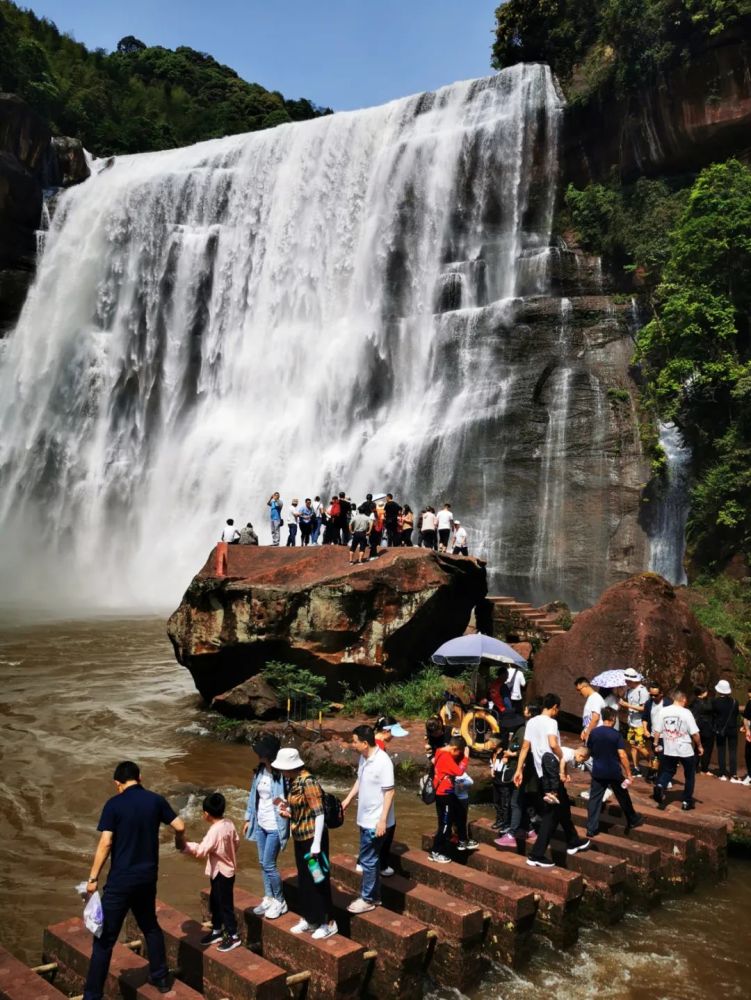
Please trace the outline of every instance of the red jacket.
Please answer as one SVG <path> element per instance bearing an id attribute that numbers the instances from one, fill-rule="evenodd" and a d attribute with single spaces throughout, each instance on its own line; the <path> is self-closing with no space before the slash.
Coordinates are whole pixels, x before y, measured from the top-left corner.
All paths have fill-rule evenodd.
<path id="1" fill-rule="evenodd" d="M 441 748 L 435 752 L 433 784 L 437 795 L 446 795 L 452 793 L 454 789 L 454 778 L 465 773 L 470 759 L 465 756 L 458 763 L 455 759 L 449 748 Z"/>

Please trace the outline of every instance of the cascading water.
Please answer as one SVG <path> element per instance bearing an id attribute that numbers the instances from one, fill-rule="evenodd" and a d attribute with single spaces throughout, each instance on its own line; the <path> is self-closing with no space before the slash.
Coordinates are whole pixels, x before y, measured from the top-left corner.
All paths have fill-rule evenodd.
<path id="1" fill-rule="evenodd" d="M 503 419 L 519 373 L 505 353 L 523 262 L 549 246 L 556 185 L 560 103 L 548 68 L 532 64 L 371 109 L 155 154 L 125 157 L 61 196 L 34 287 L 4 355 L 0 381 L 0 511 L 3 591 L 106 604 L 166 604 L 175 599 L 214 541 L 225 515 L 253 520 L 267 539 L 265 500 L 273 489 L 303 496 L 344 488 L 354 497 L 388 488 L 413 505 L 449 499 L 468 525 L 472 546 L 497 572 L 530 575 L 532 555 L 518 546 L 512 514 L 524 499 L 502 481 L 511 437 L 503 439 Z"/>
<path id="2" fill-rule="evenodd" d="M 689 509 L 689 495 L 691 451 L 685 444 L 678 428 L 672 423 L 660 424 L 659 439 L 666 457 L 665 484 L 662 492 L 656 500 L 657 514 L 650 531 L 650 570 L 660 574 L 676 586 L 688 583 L 684 565 L 685 541 L 685 532 Z"/>

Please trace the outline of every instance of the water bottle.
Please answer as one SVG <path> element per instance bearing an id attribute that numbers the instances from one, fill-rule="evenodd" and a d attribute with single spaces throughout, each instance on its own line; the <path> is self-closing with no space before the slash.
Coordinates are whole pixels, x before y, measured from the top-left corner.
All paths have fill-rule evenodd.
<path id="1" fill-rule="evenodd" d="M 622 789 L 627 789 L 631 786 L 632 782 L 630 778 L 625 778 L 621 784 Z"/>
<path id="2" fill-rule="evenodd" d="M 319 884 L 325 879 L 325 875 L 321 865 L 318 860 L 318 858 L 309 853 L 304 856 L 307 862 L 308 868 L 314 883 Z"/>

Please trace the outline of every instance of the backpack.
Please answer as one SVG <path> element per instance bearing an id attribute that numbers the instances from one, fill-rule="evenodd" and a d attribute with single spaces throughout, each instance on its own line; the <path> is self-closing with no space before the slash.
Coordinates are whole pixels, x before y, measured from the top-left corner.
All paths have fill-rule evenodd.
<path id="1" fill-rule="evenodd" d="M 336 829 L 342 826 L 344 822 L 344 812 L 340 799 L 333 794 L 324 791 L 323 796 L 324 824 L 328 829 Z"/>
<path id="2" fill-rule="evenodd" d="M 331 502 L 330 515 L 333 518 L 337 518 L 341 512 L 340 503 L 338 499 Z"/>
<path id="3" fill-rule="evenodd" d="M 436 795 L 433 779 L 434 779 L 434 767 L 431 763 L 426 773 L 419 779 L 418 788 L 418 794 L 424 804 L 431 805 L 435 803 Z"/>

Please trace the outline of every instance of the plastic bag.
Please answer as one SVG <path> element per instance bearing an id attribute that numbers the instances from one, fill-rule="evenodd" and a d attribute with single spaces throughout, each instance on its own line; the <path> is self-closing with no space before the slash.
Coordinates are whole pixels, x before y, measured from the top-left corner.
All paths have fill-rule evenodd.
<path id="1" fill-rule="evenodd" d="M 96 937 L 100 937 L 103 929 L 103 911 L 99 892 L 95 891 L 86 901 L 83 913 L 83 917 L 85 925 L 90 932 Z M 77 893 L 86 899 L 86 883 L 81 883 L 75 887 Z"/>

